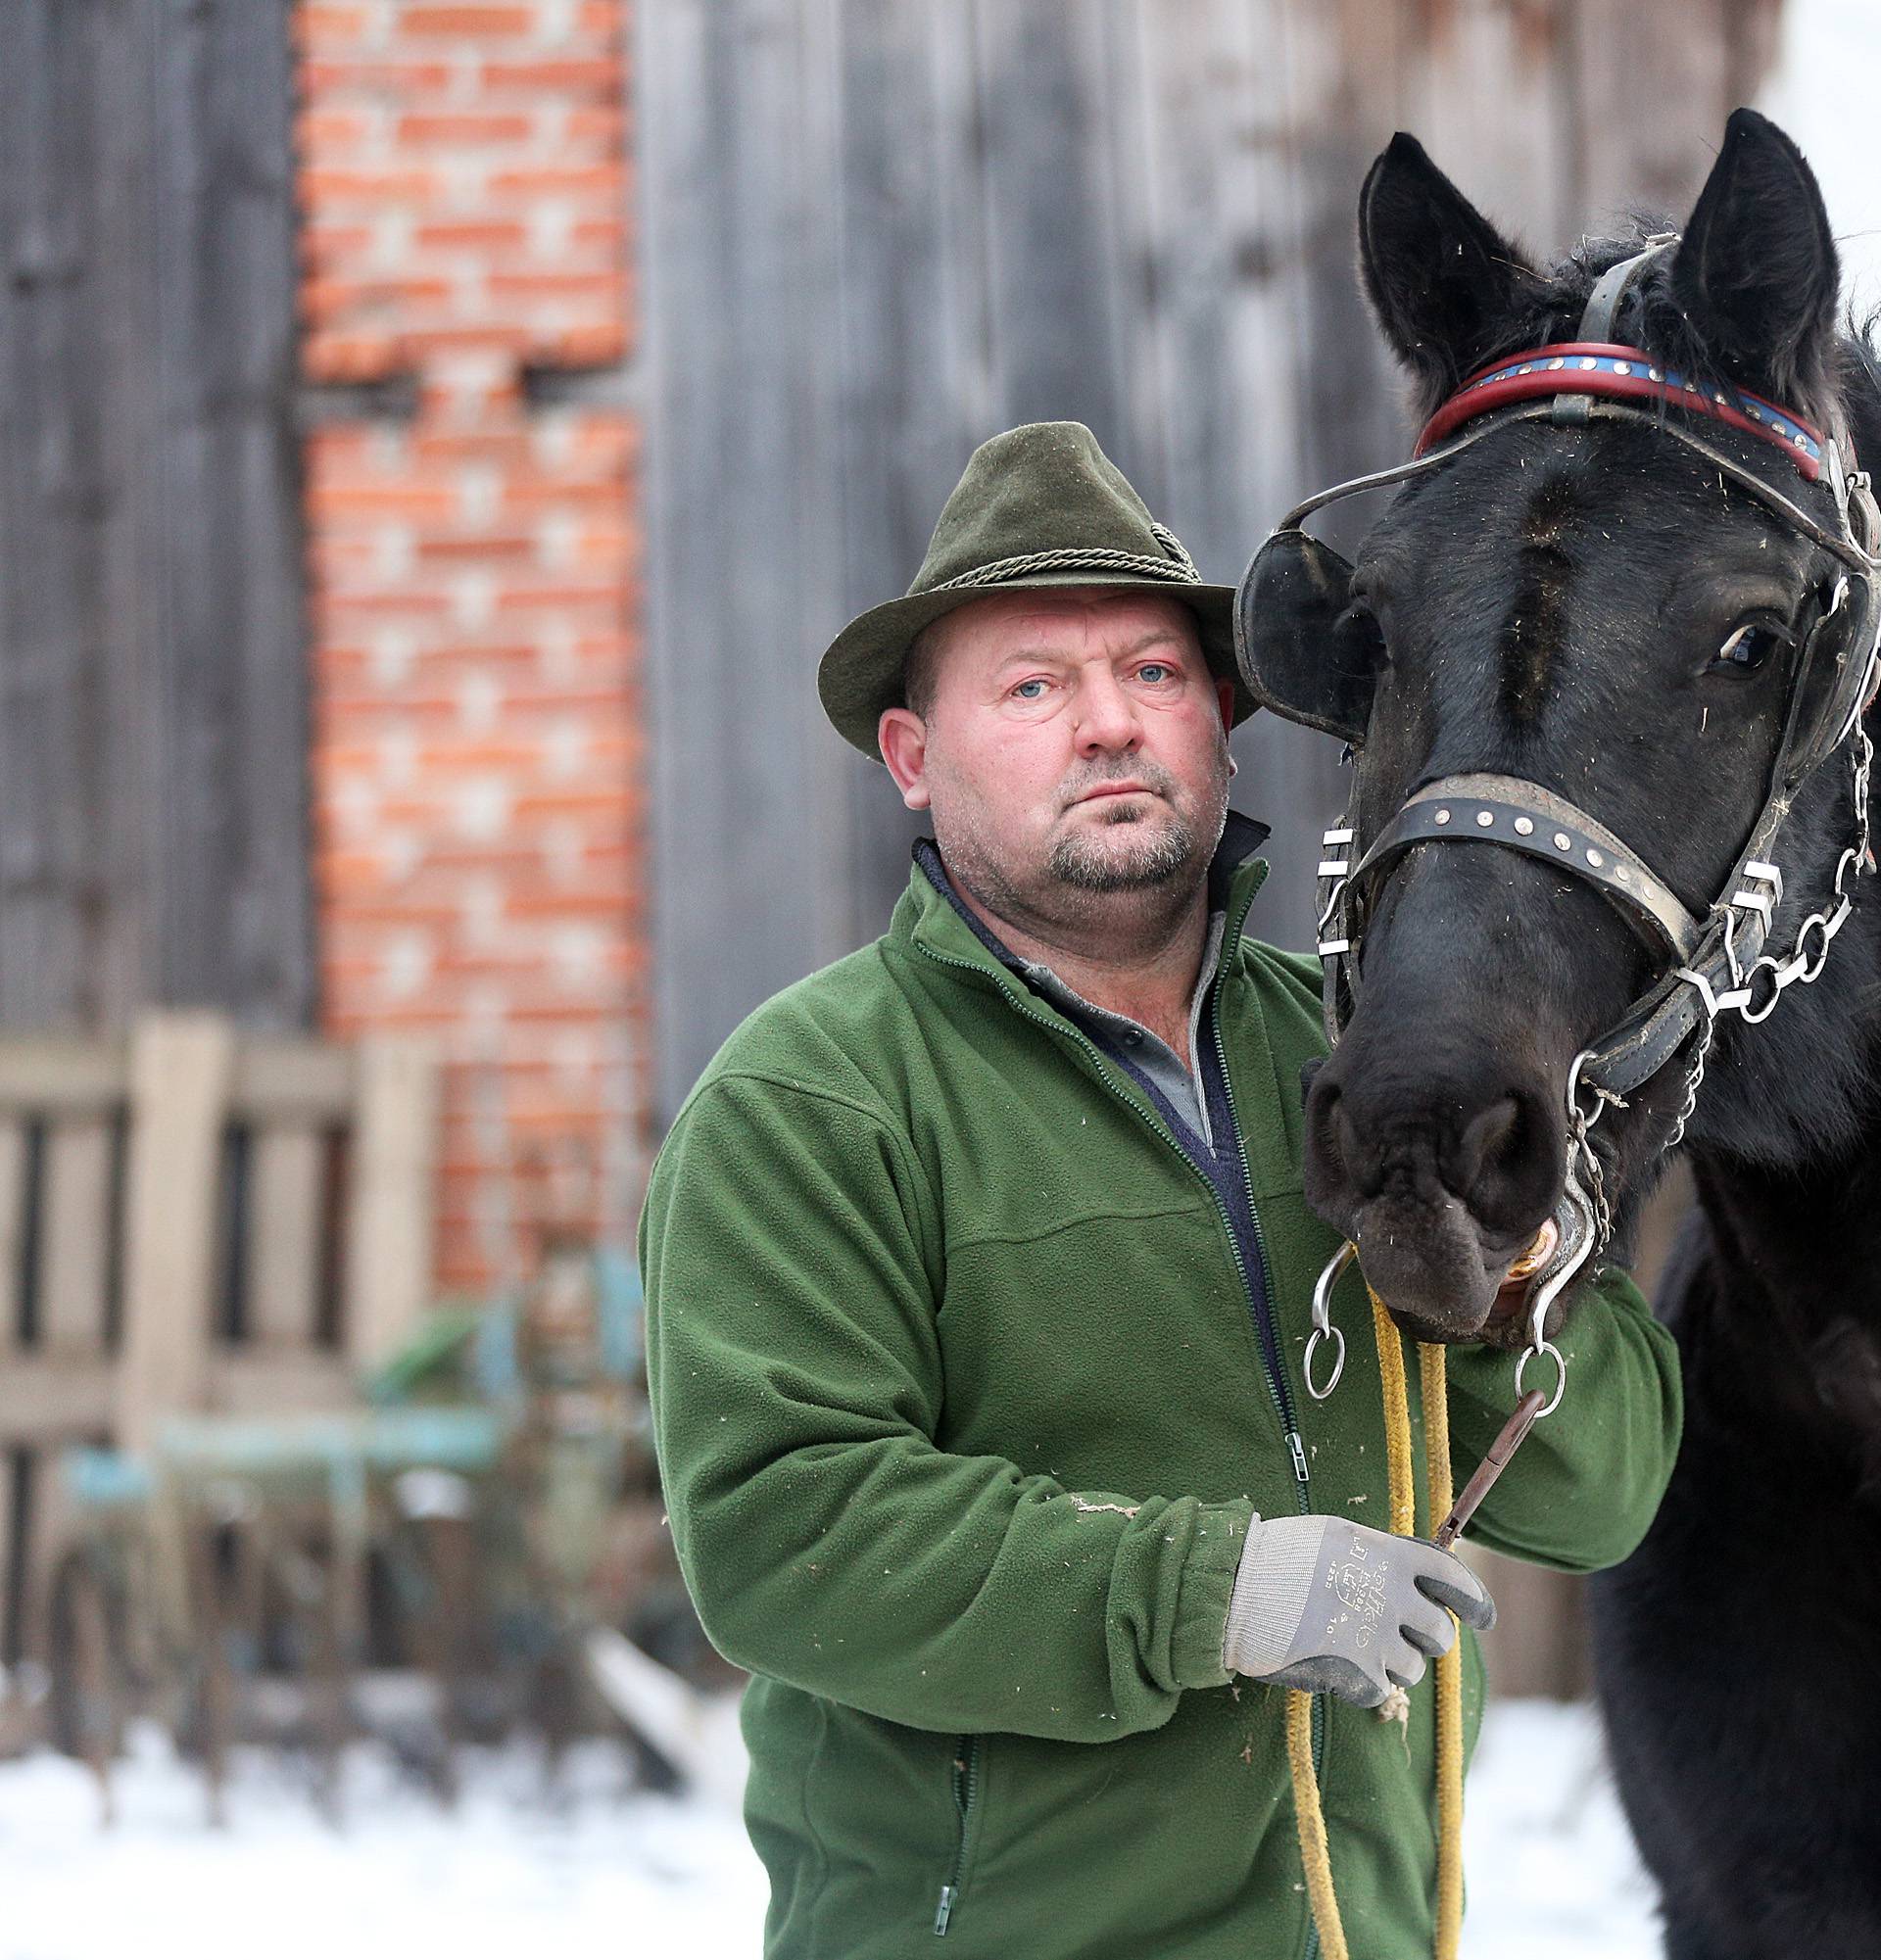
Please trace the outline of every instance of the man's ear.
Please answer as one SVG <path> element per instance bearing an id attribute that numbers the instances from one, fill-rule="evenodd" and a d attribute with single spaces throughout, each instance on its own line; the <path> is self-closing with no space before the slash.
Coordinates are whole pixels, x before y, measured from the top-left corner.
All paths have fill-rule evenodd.
<path id="1" fill-rule="evenodd" d="M 878 726 L 878 747 L 908 810 L 923 810 L 931 806 L 931 795 L 926 783 L 926 757 L 927 736 L 924 722 L 908 708 L 896 706 L 883 711 Z"/>

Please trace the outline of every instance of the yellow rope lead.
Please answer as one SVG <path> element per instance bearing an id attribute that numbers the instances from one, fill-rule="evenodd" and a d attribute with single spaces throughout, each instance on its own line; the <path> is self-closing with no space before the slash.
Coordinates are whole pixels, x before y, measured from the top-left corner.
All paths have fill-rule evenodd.
<path id="1" fill-rule="evenodd" d="M 1434 1960 L 1457 1960 L 1463 1904 L 1461 1842 L 1463 1789 L 1463 1745 L 1461 1697 L 1461 1631 L 1436 1665 L 1436 1801 L 1438 1833 Z M 1312 1696 L 1289 1689 L 1286 1700 L 1285 1729 L 1301 1854 L 1309 1900 L 1325 1960 L 1350 1960 L 1332 1880 L 1327 1835 L 1312 1752 Z M 1369 1287 L 1382 1388 L 1389 1494 L 1389 1530 L 1411 1536 L 1416 1528 L 1412 1443 L 1407 1381 L 1401 1338 L 1380 1298 Z M 1439 1344 L 1419 1343 L 1420 1370 L 1425 1431 L 1428 1530 L 1447 1514 L 1453 1502 L 1444 1349 Z"/>
<path id="2" fill-rule="evenodd" d="M 1462 1631 L 1458 1626 L 1450 1649 L 1435 1662 L 1435 1741 L 1438 1836 L 1435 1933 L 1435 1960 L 1454 1960 L 1459 1948 L 1463 1912 L 1462 1822 L 1463 1810 Z M 1448 1514 L 1454 1501 L 1449 1440 L 1445 1353 L 1441 1344 L 1421 1343 L 1419 1349 L 1425 1436 L 1428 1514 L 1425 1530 L 1432 1531 Z"/>
<path id="3" fill-rule="evenodd" d="M 1291 1688 L 1286 1693 L 1286 1744 L 1295 1800 L 1296 1822 L 1311 1911 L 1318 1932 L 1324 1960 L 1350 1960 L 1333 1887 L 1327 1839 L 1313 1757 L 1312 1729 L 1313 1696 Z"/>
<path id="4" fill-rule="evenodd" d="M 1380 1298 L 1368 1286 L 1382 1387 L 1388 1478 L 1389 1509 L 1388 1530 L 1395 1535 L 1412 1536 L 1416 1529 L 1411 1429 L 1407 1380 L 1402 1345 L 1397 1329 Z"/>

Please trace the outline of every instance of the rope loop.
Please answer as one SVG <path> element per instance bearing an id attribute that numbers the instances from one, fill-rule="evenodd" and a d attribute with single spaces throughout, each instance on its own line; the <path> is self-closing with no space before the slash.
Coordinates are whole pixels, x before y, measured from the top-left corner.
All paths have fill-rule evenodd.
<path id="1" fill-rule="evenodd" d="M 1459 1627 L 1447 1652 L 1435 1664 L 1436 1806 L 1438 1831 L 1434 1960 L 1457 1960 L 1463 1902 L 1462 1859 L 1463 1747 L 1462 1694 L 1462 1634 Z M 1350 1960 L 1332 1878 L 1328 1840 L 1312 1748 L 1312 1696 L 1301 1690 L 1286 1692 L 1285 1732 L 1303 1871 L 1311 1912 L 1325 1960 Z M 1368 1285 L 1381 1380 L 1389 1492 L 1389 1529 L 1406 1537 L 1416 1532 L 1416 1498 L 1411 1418 L 1402 1339 L 1380 1297 Z M 1453 1500 L 1444 1348 L 1439 1344 L 1419 1343 L 1420 1382 L 1425 1433 L 1427 1531 L 1451 1511 Z M 1322 1275 L 1313 1333 L 1308 1342 L 1307 1384 L 1312 1391 L 1311 1357 L 1319 1339 L 1339 1338 L 1335 1383 L 1344 1359 L 1344 1342 L 1326 1311 L 1331 1284 L 1355 1250 L 1348 1244 Z"/>

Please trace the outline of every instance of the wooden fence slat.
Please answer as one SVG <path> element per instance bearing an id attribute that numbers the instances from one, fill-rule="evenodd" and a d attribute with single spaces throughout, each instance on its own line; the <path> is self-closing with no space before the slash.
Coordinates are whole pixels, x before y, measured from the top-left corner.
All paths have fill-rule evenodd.
<path id="1" fill-rule="evenodd" d="M 321 1260 L 322 1202 L 326 1140 L 318 1130 L 298 1126 L 257 1130 L 253 1137 L 246 1244 L 247 1339 L 265 1346 L 311 1345 L 315 1335 Z"/>
<path id="2" fill-rule="evenodd" d="M 20 1307 L 17 1295 L 22 1257 L 26 1168 L 26 1136 L 24 1123 L 0 1114 L 0 1356 L 7 1356 L 14 1349 Z"/>
<path id="3" fill-rule="evenodd" d="M 0 1369 L 0 1457 L 13 1448 L 108 1435 L 116 1410 L 115 1372 L 111 1362 L 103 1356 L 79 1357 L 14 1351 Z"/>
<path id="4" fill-rule="evenodd" d="M 275 1415 L 290 1412 L 344 1410 L 359 1405 L 359 1387 L 355 1372 L 346 1358 L 325 1352 L 243 1348 L 220 1350 L 209 1362 L 207 1404 L 217 1413 L 237 1416 Z"/>
<path id="5" fill-rule="evenodd" d="M 24 1648 L 24 1630 L 19 1611 L 24 1569 L 24 1548 L 16 1537 L 17 1481 L 22 1455 L 11 1443 L 0 1444 L 0 1664 L 12 1665 Z"/>
<path id="6" fill-rule="evenodd" d="M 115 1123 L 92 1119 L 53 1124 L 48 1136 L 38 1339 L 45 1349 L 66 1352 L 102 1352 L 105 1337 L 106 1294 L 110 1260 Z"/>
<path id="7" fill-rule="evenodd" d="M 355 1084 L 355 1059 L 348 1047 L 309 1040 L 258 1038 L 243 1041 L 237 1049 L 230 1091 L 231 1116 L 238 1121 L 282 1121 L 313 1123 L 341 1122 L 350 1114 Z"/>
<path id="8" fill-rule="evenodd" d="M 415 1328 L 429 1301 L 432 1286 L 439 1083 L 436 1057 L 429 1044 L 410 1037 L 370 1034 L 360 1044 L 358 1100 L 350 1168 L 344 1303 L 344 1350 L 357 1367 L 382 1362 Z"/>
<path id="9" fill-rule="evenodd" d="M 0 1112 L 83 1116 L 115 1113 L 122 1104 L 126 1089 L 127 1053 L 122 1041 L 106 1037 L 84 1039 L 36 1035 L 0 1041 Z"/>
<path id="10" fill-rule="evenodd" d="M 15 1554 L 24 1590 L 22 1619 L 25 1651 L 43 1656 L 52 1650 L 51 1602 L 52 1579 L 59 1556 L 69 1543 L 72 1525 L 72 1501 L 61 1471 L 61 1456 L 68 1440 L 63 1438 L 34 1450 L 30 1456 L 31 1501 L 24 1519 L 24 1544 Z"/>
<path id="11" fill-rule="evenodd" d="M 210 1015 L 151 1016 L 137 1027 L 131 1046 L 132 1122 L 127 1205 L 127 1246 L 123 1350 L 119 1374 L 118 1440 L 132 1451 L 144 1448 L 164 1415 L 201 1406 L 209 1342 L 210 1296 L 214 1278 L 217 1185 L 234 1042 L 227 1023 Z"/>

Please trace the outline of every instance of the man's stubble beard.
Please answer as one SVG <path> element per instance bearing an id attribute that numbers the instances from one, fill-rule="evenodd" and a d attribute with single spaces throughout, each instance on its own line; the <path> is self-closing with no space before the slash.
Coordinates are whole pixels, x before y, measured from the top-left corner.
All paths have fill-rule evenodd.
<path id="1" fill-rule="evenodd" d="M 976 797 L 950 797 L 946 822 L 938 803 L 934 812 L 938 847 L 950 872 L 994 916 L 1023 927 L 1080 931 L 1110 926 L 1130 935 L 1181 916 L 1203 880 L 1226 824 L 1229 771 L 1225 740 L 1212 778 L 1198 790 L 1195 821 L 1182 816 L 1165 796 L 1166 822 L 1153 825 L 1140 801 L 1124 801 L 1096 827 L 1080 825 L 1059 835 L 1037 868 L 1012 864 Z M 1126 852 L 1115 849 L 1117 832 L 1141 826 L 1149 833 Z M 1105 779 L 1095 774 L 1088 785 L 1069 786 L 1075 794 Z"/>
<path id="2" fill-rule="evenodd" d="M 1051 848 L 1046 869 L 1062 885 L 1095 894 L 1141 889 L 1166 884 L 1180 876 L 1195 856 L 1195 831 L 1172 812 L 1169 820 L 1126 853 L 1116 849 L 1113 833 L 1144 823 L 1141 810 L 1120 799 L 1120 807 L 1105 816 L 1100 829 L 1083 828 L 1062 834 Z"/>

